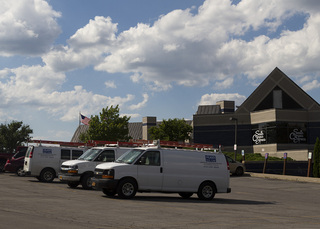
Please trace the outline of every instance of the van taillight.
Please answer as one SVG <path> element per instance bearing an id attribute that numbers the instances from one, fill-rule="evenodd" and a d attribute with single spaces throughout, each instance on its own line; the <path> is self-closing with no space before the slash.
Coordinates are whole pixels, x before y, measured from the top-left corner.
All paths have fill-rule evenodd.
<path id="1" fill-rule="evenodd" d="M 33 148 L 29 154 L 29 158 L 32 158 L 33 154 Z"/>

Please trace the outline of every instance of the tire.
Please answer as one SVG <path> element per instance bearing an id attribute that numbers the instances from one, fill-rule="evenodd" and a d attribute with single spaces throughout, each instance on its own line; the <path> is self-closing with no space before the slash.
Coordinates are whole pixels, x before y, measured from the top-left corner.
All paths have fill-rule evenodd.
<path id="1" fill-rule="evenodd" d="M 81 183 L 79 182 L 67 182 L 68 186 L 73 189 L 74 189 Z"/>
<path id="2" fill-rule="evenodd" d="M 200 186 L 197 193 L 199 199 L 208 201 L 213 199 L 215 195 L 216 191 L 215 185 L 213 183 L 209 182 L 205 182 L 200 185 Z"/>
<path id="3" fill-rule="evenodd" d="M 237 167 L 236 172 L 235 170 L 235 175 L 238 176 L 242 176 L 244 173 L 244 171 L 242 167 Z"/>
<path id="4" fill-rule="evenodd" d="M 129 199 L 134 197 L 137 191 L 137 186 L 136 182 L 132 179 L 124 179 L 119 182 L 117 189 L 117 193 L 120 198 L 125 199 Z"/>
<path id="5" fill-rule="evenodd" d="M 113 190 L 111 191 L 107 189 L 103 188 L 102 191 L 106 196 L 110 197 L 114 197 L 116 195 L 116 191 Z"/>
<path id="6" fill-rule="evenodd" d="M 16 171 L 16 174 L 19 176 L 25 176 L 25 174 L 23 170 L 23 167 L 19 167 Z"/>
<path id="7" fill-rule="evenodd" d="M 93 174 L 86 173 L 88 174 L 84 174 L 81 179 L 81 184 L 83 188 L 83 189 L 88 190 L 92 190 L 92 183 L 91 179 L 93 176 Z"/>
<path id="8" fill-rule="evenodd" d="M 56 176 L 55 171 L 53 169 L 49 168 L 44 168 L 46 169 L 43 169 L 41 173 L 39 178 L 41 182 L 44 182 L 49 183 L 53 181 Z"/>

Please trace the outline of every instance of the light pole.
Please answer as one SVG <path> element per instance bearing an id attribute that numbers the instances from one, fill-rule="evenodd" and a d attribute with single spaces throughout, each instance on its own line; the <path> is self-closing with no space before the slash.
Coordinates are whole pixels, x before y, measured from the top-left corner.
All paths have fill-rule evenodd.
<path id="1" fill-rule="evenodd" d="M 230 121 L 235 121 L 235 137 L 234 152 L 234 159 L 236 162 L 237 152 L 237 131 L 238 119 L 233 117 L 230 117 Z"/>

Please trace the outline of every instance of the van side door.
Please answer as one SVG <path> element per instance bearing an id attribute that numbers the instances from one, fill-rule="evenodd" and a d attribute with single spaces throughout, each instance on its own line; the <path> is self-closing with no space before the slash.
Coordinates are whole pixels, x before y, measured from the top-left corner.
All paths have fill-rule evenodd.
<path id="1" fill-rule="evenodd" d="M 163 176 L 162 172 L 161 161 L 161 154 L 159 150 L 148 150 L 139 158 L 135 164 L 137 165 L 137 178 L 139 189 L 140 190 L 148 190 L 161 191 L 162 189 Z"/>

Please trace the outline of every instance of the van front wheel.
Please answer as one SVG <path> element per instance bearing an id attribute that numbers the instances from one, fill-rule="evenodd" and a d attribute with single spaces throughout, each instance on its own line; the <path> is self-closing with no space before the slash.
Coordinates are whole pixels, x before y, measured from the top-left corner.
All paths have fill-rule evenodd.
<path id="1" fill-rule="evenodd" d="M 93 176 L 93 174 L 87 173 L 86 175 L 85 173 L 81 179 L 81 184 L 83 188 L 83 189 L 87 190 L 91 190 L 92 188 L 92 182 L 91 180 Z"/>
<path id="2" fill-rule="evenodd" d="M 45 182 L 47 182 L 48 183 L 53 181 L 55 177 L 55 171 L 53 169 L 47 168 L 45 169 L 43 169 L 40 175 L 40 181 Z"/>
<path id="3" fill-rule="evenodd" d="M 121 181 L 120 181 L 118 185 L 117 192 L 118 196 L 123 199 L 129 199 L 134 197 L 137 191 L 137 186 L 136 182 L 132 179 L 125 179 Z"/>
<path id="4" fill-rule="evenodd" d="M 216 191 L 215 185 L 210 182 L 205 182 L 201 184 L 197 193 L 199 199 L 204 200 L 208 200 L 208 201 L 213 199 L 215 195 Z"/>

